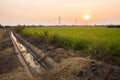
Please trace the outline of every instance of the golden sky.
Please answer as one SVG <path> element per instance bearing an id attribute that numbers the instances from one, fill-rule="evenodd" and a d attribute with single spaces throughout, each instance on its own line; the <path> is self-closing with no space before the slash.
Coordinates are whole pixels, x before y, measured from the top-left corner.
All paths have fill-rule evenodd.
<path id="1" fill-rule="evenodd" d="M 44 24 L 49 25 L 58 24 L 58 18 L 60 15 L 61 19 L 61 24 L 75 24 L 75 20 L 77 20 L 77 24 L 86 24 L 84 23 L 91 24 L 120 24 L 120 0 L 0 0 L 0 24 L 6 25 L 5 24 L 9 25 L 24 24 Z M 91 18 L 89 20 L 85 20 L 84 17 L 86 15 L 87 15 Z"/>

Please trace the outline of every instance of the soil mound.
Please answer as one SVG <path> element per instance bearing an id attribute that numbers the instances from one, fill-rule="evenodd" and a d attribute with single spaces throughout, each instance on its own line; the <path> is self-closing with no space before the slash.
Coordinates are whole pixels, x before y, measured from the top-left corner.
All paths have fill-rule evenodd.
<path id="1" fill-rule="evenodd" d="M 69 58 L 65 60 L 64 60 L 54 69 L 50 71 L 45 73 L 42 75 L 42 79 L 40 80 L 119 80 L 120 78 L 120 68 L 118 67 L 114 67 L 116 66 L 109 65 L 103 62 L 100 62 L 88 59 L 77 57 L 79 58 Z"/>

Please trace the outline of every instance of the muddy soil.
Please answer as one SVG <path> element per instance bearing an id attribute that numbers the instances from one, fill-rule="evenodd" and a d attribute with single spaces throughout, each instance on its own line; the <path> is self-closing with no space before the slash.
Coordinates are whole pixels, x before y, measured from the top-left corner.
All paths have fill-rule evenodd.
<path id="1" fill-rule="evenodd" d="M 12 43 L 8 35 L 8 30 L 2 29 L 0 29 L 0 80 L 36 80 L 34 79 L 33 78 L 33 77 L 29 75 L 26 71 L 25 67 L 20 63 L 15 52 L 14 53 L 14 48 Z"/>
<path id="2" fill-rule="evenodd" d="M 53 59 L 58 63 L 59 63 L 64 59 L 75 57 L 86 57 L 89 55 L 79 52 L 81 51 L 68 50 L 61 48 L 55 47 L 55 46 L 45 42 L 36 37 L 35 37 L 24 35 L 19 34 L 21 37 L 27 41 L 35 46 L 40 49 L 46 54 Z"/>
<path id="3" fill-rule="evenodd" d="M 54 69 L 44 73 L 41 79 L 42 80 L 120 80 L 120 68 L 118 67 L 114 67 L 116 66 L 109 65 L 103 62 L 92 60 L 84 58 L 78 57 L 76 58 L 70 58 L 66 59 L 63 61 Z"/>
<path id="4" fill-rule="evenodd" d="M 25 36 L 21 35 L 23 38 L 32 44 L 40 49 L 46 54 L 52 58 L 58 63 L 60 64 L 53 69 L 45 72 L 44 71 L 43 75 L 39 75 L 41 76 L 41 80 L 120 80 L 120 67 L 118 66 L 112 65 L 104 62 L 98 61 L 97 62 L 93 56 L 95 55 L 89 55 L 82 53 L 79 51 L 70 50 L 66 50 L 62 48 L 60 48 L 53 46 L 48 43 L 46 43 L 38 38 L 37 37 Z"/>
<path id="5" fill-rule="evenodd" d="M 40 49 L 50 57 L 54 59 L 57 63 L 59 63 L 64 59 L 75 57 L 80 57 L 94 59 L 98 61 L 102 61 L 115 66 L 119 66 L 120 68 L 120 59 L 119 58 L 115 58 L 113 61 L 113 57 L 110 55 L 106 55 L 105 53 L 95 54 L 87 54 L 81 51 L 75 50 L 66 49 L 60 48 L 50 44 L 51 43 L 48 43 L 44 41 L 40 38 L 27 35 L 23 35 L 19 34 L 21 37 L 35 46 Z"/>

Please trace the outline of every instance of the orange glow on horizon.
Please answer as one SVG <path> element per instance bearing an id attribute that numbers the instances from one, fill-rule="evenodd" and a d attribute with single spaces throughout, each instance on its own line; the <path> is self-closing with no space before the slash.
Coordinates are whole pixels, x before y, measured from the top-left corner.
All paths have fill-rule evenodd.
<path id="1" fill-rule="evenodd" d="M 0 24 L 58 24 L 58 17 L 61 16 L 61 20 L 62 24 L 75 24 L 75 19 L 77 19 L 77 24 L 83 24 L 86 22 L 88 22 L 88 24 L 120 24 L 120 8 L 119 10 L 120 4 L 120 0 L 91 0 L 93 1 L 85 0 L 0 0 Z"/>

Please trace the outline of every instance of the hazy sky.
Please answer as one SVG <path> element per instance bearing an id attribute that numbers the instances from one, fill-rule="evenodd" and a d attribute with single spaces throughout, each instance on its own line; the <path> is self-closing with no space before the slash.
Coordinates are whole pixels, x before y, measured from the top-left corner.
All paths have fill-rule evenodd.
<path id="1" fill-rule="evenodd" d="M 0 0 L 0 24 L 4 25 L 6 24 L 10 25 L 23 24 L 58 24 L 58 17 L 61 16 L 61 24 L 75 24 L 75 19 L 77 19 L 77 24 L 86 24 L 84 23 L 91 24 L 120 24 L 120 0 Z M 86 21 L 83 17 L 84 15 L 88 15 L 90 16 L 90 20 Z"/>

